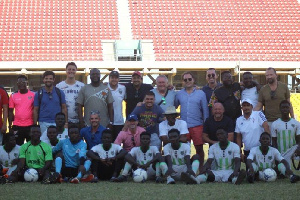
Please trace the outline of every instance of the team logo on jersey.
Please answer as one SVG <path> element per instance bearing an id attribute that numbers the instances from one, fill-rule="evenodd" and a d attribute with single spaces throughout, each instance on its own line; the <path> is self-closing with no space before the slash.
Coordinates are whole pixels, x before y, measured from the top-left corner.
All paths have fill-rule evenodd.
<path id="1" fill-rule="evenodd" d="M 184 151 L 181 151 L 180 154 L 183 155 L 184 155 Z"/>
<path id="2" fill-rule="evenodd" d="M 292 127 L 295 128 L 295 124 L 291 124 Z"/>
<path id="3" fill-rule="evenodd" d="M 148 156 L 151 157 L 152 157 L 152 153 L 149 153 Z"/>
<path id="4" fill-rule="evenodd" d="M 268 159 L 271 160 L 272 160 L 272 156 L 268 156 Z"/>
<path id="5" fill-rule="evenodd" d="M 31 100 L 32 98 L 32 96 L 28 96 L 28 100 Z"/>
<path id="6" fill-rule="evenodd" d="M 65 135 L 65 139 L 69 138 L 68 137 L 68 135 Z"/>
<path id="7" fill-rule="evenodd" d="M 118 90 L 119 94 L 122 94 L 122 90 L 120 89 Z"/>
<path id="8" fill-rule="evenodd" d="M 228 151 L 228 154 L 231 155 L 232 153 L 232 151 Z"/>
<path id="9" fill-rule="evenodd" d="M 37 153 L 39 156 L 43 154 L 41 152 L 37 152 Z"/>
<path id="10" fill-rule="evenodd" d="M 14 153 L 14 157 L 17 158 L 18 157 L 18 153 Z"/>
<path id="11" fill-rule="evenodd" d="M 76 153 L 79 153 L 80 151 L 80 149 L 78 149 L 77 148 Z"/>
<path id="12" fill-rule="evenodd" d="M 114 156 L 115 152 L 113 151 L 112 150 L 111 155 Z"/>

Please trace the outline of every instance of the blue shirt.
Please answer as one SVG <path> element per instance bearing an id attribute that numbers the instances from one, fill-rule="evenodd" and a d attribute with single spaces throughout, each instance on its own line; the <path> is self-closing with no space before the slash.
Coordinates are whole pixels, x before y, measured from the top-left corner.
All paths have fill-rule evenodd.
<path id="1" fill-rule="evenodd" d="M 34 106 L 36 107 L 40 107 L 39 110 L 39 116 L 38 121 L 41 122 L 55 123 L 55 115 L 60 112 L 62 112 L 62 108 L 60 104 L 60 100 L 58 95 L 54 87 L 50 93 L 46 92 L 45 88 L 44 87 L 42 88 L 43 92 L 40 106 L 39 104 L 39 100 L 38 95 L 39 97 L 39 91 L 35 93 L 34 100 Z M 66 104 L 65 95 L 63 91 L 61 89 L 61 104 Z"/>
<path id="2" fill-rule="evenodd" d="M 179 105 L 181 106 L 180 111 L 180 117 L 187 122 L 188 128 L 190 128 L 198 126 L 203 125 L 204 121 L 209 117 L 208 103 L 207 102 L 205 93 L 201 90 L 197 90 L 194 88 L 193 92 L 189 94 L 187 93 L 185 89 L 180 90 L 176 95 L 175 99 L 175 103 L 176 109 Z"/>
<path id="3" fill-rule="evenodd" d="M 82 157 L 86 158 L 87 146 L 85 142 L 81 140 L 77 143 L 75 144 L 71 143 L 70 139 L 68 138 L 69 139 L 60 140 L 56 146 L 54 148 L 53 146 L 52 152 L 55 153 L 62 151 L 64 158 L 65 162 L 65 166 L 68 167 L 73 168 L 77 168 L 80 164 L 80 158 Z"/>
<path id="4" fill-rule="evenodd" d="M 85 128 L 81 129 L 80 134 L 82 138 L 86 141 L 88 149 L 89 150 L 96 145 L 101 144 L 102 144 L 102 133 L 106 128 L 100 125 L 99 126 L 96 132 L 94 133 L 92 133 L 92 128 L 90 126 Z"/>

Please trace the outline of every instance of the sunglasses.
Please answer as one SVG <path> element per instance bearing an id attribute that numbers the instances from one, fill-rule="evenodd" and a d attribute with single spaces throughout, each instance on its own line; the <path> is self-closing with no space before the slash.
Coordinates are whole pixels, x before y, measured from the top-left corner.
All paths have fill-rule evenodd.
<path id="1" fill-rule="evenodd" d="M 270 93 L 271 99 L 276 99 L 276 91 L 271 91 Z"/>
<path id="2" fill-rule="evenodd" d="M 134 136 L 132 136 L 131 139 L 133 146 L 136 146 L 135 139 L 134 141 Z"/>
<path id="3" fill-rule="evenodd" d="M 163 103 L 162 101 L 163 105 L 166 105 L 166 102 L 165 97 L 162 97 L 162 98 Z"/>
<path id="4" fill-rule="evenodd" d="M 183 82 L 192 81 L 192 78 L 188 78 L 183 80 L 185 81 Z"/>
<path id="5" fill-rule="evenodd" d="M 213 74 L 208 74 L 208 76 L 207 74 L 208 78 L 214 77 L 213 78 L 217 75 Z"/>

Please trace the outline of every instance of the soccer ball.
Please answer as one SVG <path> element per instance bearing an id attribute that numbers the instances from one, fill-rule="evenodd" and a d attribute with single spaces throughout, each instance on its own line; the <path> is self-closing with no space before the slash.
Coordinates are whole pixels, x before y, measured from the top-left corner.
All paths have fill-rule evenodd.
<path id="1" fill-rule="evenodd" d="M 24 180 L 27 182 L 35 182 L 37 181 L 39 177 L 38 173 L 35 169 L 31 168 L 29 169 L 27 169 L 24 174 Z"/>
<path id="2" fill-rule="evenodd" d="M 275 172 L 276 171 L 270 168 L 268 168 L 264 170 L 263 173 L 264 180 L 267 182 L 271 182 L 275 181 L 277 177 L 277 173 Z"/>
<path id="3" fill-rule="evenodd" d="M 143 169 L 139 168 L 133 172 L 133 178 L 134 182 L 142 183 L 146 181 L 147 179 L 147 172 Z"/>

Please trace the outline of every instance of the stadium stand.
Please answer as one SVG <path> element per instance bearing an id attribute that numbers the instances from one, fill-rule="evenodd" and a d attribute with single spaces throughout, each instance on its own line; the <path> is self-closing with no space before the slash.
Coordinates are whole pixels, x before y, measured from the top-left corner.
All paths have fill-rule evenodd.
<path id="1" fill-rule="evenodd" d="M 133 34 L 135 39 L 153 39 L 156 61 L 183 61 L 187 60 L 194 61 L 234 61 L 238 60 L 245 61 L 299 61 L 299 45 L 298 41 L 299 19 L 299 3 L 295 0 L 289 0 L 285 1 L 277 0 L 272 1 L 264 0 L 225 0 L 221 1 L 217 0 L 166 0 L 129 0 L 132 23 Z"/>
<path id="2" fill-rule="evenodd" d="M 102 57 L 101 40 L 108 39 L 119 39 L 119 34 L 117 13 L 115 0 L 91 0 L 87 1 L 83 0 L 50 0 L 24 0 L 20 1 L 14 0 L 1 0 L 0 5 L 0 61 L 62 61 L 67 60 L 90 61 L 102 61 Z"/>

